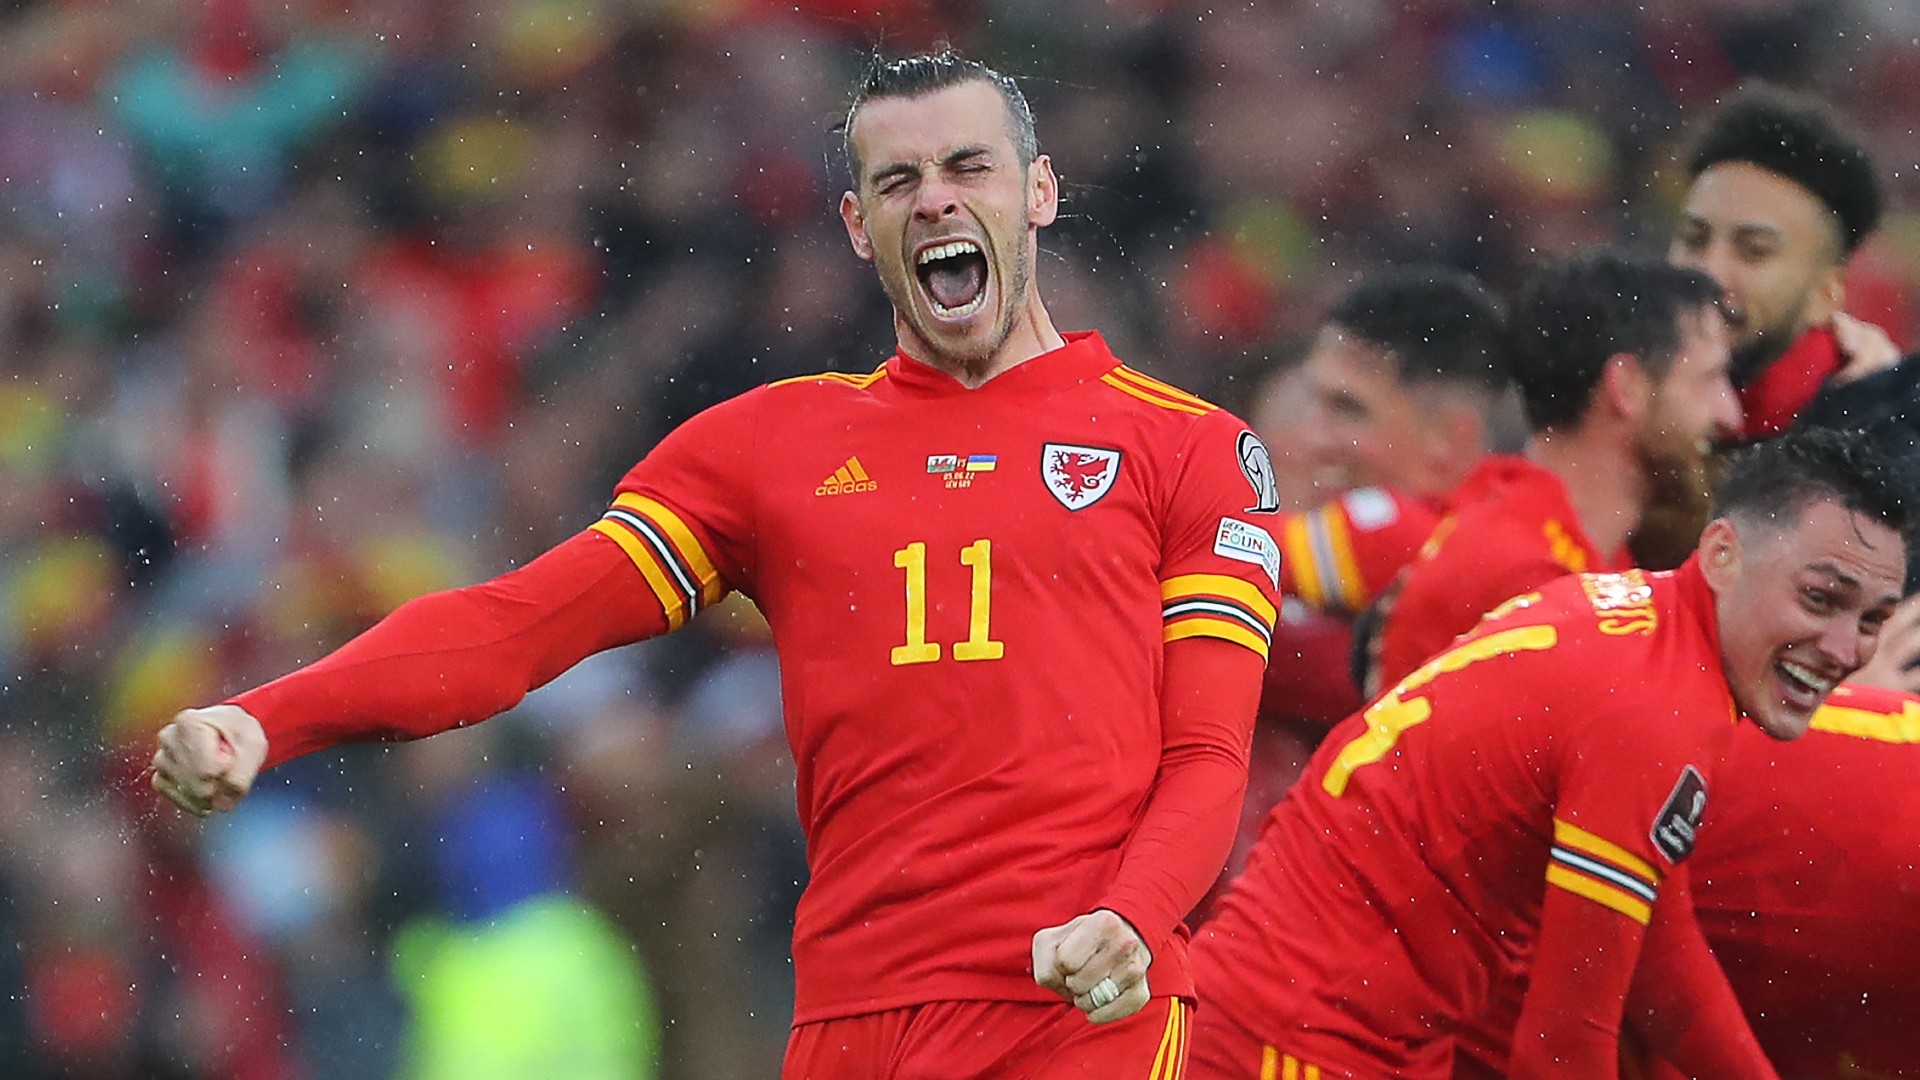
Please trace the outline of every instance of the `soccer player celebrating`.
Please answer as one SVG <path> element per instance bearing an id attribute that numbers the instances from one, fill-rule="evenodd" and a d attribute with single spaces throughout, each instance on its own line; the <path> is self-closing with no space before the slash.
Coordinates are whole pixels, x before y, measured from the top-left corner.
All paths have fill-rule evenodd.
<path id="1" fill-rule="evenodd" d="M 785 1078 L 914 1075 L 1024 1077 L 1173 1076 L 1184 1061 L 1192 987 L 1181 920 L 1223 865 L 1245 781 L 1246 747 L 1275 611 L 1279 571 L 1272 465 L 1255 434 L 1220 408 L 1120 364 L 1096 333 L 1057 333 L 1036 287 L 1036 233 L 1056 217 L 1059 187 L 1018 86 L 996 71 L 948 52 L 876 64 L 857 87 L 845 130 L 853 184 L 839 207 L 855 253 L 874 264 L 895 312 L 898 352 L 872 374 L 811 376 L 762 387 L 690 419 L 627 474 L 604 518 L 515 573 L 411 602 L 329 657 L 221 705 L 182 712 L 160 735 L 153 784 L 190 812 L 231 808 L 264 766 L 350 739 L 423 736 L 495 714 L 590 652 L 670 631 L 734 589 L 754 598 L 774 630 L 811 870 L 794 928 L 795 1014 Z"/>
<path id="2" fill-rule="evenodd" d="M 1734 434 L 1740 415 L 1728 377 L 1729 343 L 1714 284 L 1698 273 L 1596 247 L 1548 264 L 1530 275 L 1509 317 L 1509 357 L 1533 434 L 1521 454 L 1488 456 L 1449 498 L 1450 510 L 1387 602 L 1379 640 L 1379 685 L 1389 685 L 1409 673 L 1502 602 L 1562 574 L 1621 568 L 1628 564 L 1624 544 L 1647 506 L 1674 487 L 1700 486 L 1713 437 Z"/>
<path id="3" fill-rule="evenodd" d="M 1361 704 L 1360 686 L 1349 676 L 1355 618 L 1414 556 L 1442 516 L 1444 497 L 1489 449 L 1497 431 L 1516 428 L 1517 407 L 1504 358 L 1504 308 L 1469 275 L 1438 267 L 1414 266 L 1372 273 L 1335 300 L 1301 366 L 1274 375 L 1252 418 L 1263 436 L 1279 423 L 1270 404 L 1281 380 L 1298 379 L 1307 399 L 1289 439 L 1300 446 L 1294 463 L 1311 472 L 1326 502 L 1295 513 L 1282 513 L 1276 531 L 1282 553 L 1281 589 L 1289 600 L 1276 627 L 1252 754 L 1253 765 L 1240 833 L 1228 871 L 1237 869 L 1267 810 L 1281 797 L 1327 730 Z"/>
<path id="4" fill-rule="evenodd" d="M 1633 978 L 1665 980 L 1665 995 L 1726 1040 L 1688 1057 L 1698 1076 L 1772 1076 L 1724 981 L 1685 920 L 1668 917 L 1713 786 L 1714 767 L 1739 725 L 1753 724 L 1777 740 L 1801 735 L 1829 690 L 1871 654 L 1906 573 L 1905 512 L 1887 464 L 1857 436 L 1812 431 L 1761 443 L 1731 464 L 1693 557 L 1677 571 L 1566 576 L 1514 600 L 1331 733 L 1302 781 L 1274 812 L 1252 857 L 1195 941 L 1194 962 L 1202 1002 L 1193 1049 L 1196 1078 L 1450 1077 L 1458 1038 L 1491 1016 L 1516 1015 L 1505 1046 L 1492 1048 L 1513 1077 L 1614 1077 L 1623 1009 Z"/>
<path id="5" fill-rule="evenodd" d="M 1504 312 L 1497 301 L 1469 276 L 1436 267 L 1391 268 L 1354 286 L 1334 304 L 1302 364 L 1309 396 L 1299 435 L 1319 489 L 1338 494 L 1323 505 L 1283 519 L 1280 539 L 1284 556 L 1281 588 L 1313 608 L 1350 615 L 1363 610 L 1418 550 L 1440 518 L 1444 498 L 1487 452 L 1504 411 L 1511 411 L 1508 371 L 1503 355 Z"/>
<path id="6" fill-rule="evenodd" d="M 1691 184 L 1668 252 L 1671 262 L 1708 272 L 1725 291 L 1735 356 L 1732 374 L 1745 414 L 1744 438 L 1760 438 L 1783 431 L 1824 391 L 1871 405 L 1871 389 L 1843 390 L 1844 385 L 1897 364 L 1900 353 L 1882 329 L 1845 314 L 1845 269 L 1853 254 L 1879 222 L 1884 203 L 1869 155 L 1817 101 L 1763 84 L 1751 84 L 1724 102 L 1693 143 L 1685 165 Z"/>

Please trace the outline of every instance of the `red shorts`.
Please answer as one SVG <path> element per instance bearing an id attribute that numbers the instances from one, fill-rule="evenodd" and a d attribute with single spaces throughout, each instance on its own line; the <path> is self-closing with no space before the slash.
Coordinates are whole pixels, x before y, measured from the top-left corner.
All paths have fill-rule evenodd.
<path id="1" fill-rule="evenodd" d="M 985 1001 L 940 1002 L 800 1025 L 792 1031 L 782 1073 L 783 1080 L 1064 1080 L 1092 1077 L 1115 1080 L 1179 1080 L 1184 1076 L 1191 1004 L 1176 998 L 1155 998 L 1135 1016 L 1098 1026 L 1069 1004 Z"/>
<path id="2" fill-rule="evenodd" d="M 1203 1010 L 1195 1025 L 1190 1068 L 1191 1080 L 1334 1080 L 1347 1074 L 1337 1070 L 1323 1071 L 1319 1066 L 1305 1062 L 1270 1045 L 1215 1009 Z"/>

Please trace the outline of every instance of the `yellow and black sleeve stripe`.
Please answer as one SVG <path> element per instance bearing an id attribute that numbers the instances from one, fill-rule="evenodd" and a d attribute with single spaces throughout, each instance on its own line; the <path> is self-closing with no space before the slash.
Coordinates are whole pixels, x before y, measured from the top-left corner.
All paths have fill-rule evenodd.
<path id="1" fill-rule="evenodd" d="M 1554 840 L 1546 873 L 1547 882 L 1621 913 L 1643 925 L 1649 922 L 1652 906 L 1657 898 L 1661 875 L 1652 865 L 1607 840 L 1556 818 L 1554 822 Z"/>
<path id="2" fill-rule="evenodd" d="M 678 628 L 704 608 L 725 596 L 729 588 L 691 530 L 675 512 L 653 499 L 631 493 L 621 493 L 599 521 L 589 527 L 614 540 L 633 561 L 662 605 L 670 631 Z"/>
<path id="3" fill-rule="evenodd" d="M 1162 583 L 1164 642 L 1199 636 L 1217 637 L 1240 644 L 1267 659 L 1277 610 L 1257 586 L 1239 578 L 1223 575 L 1198 573 L 1177 576 Z"/>
<path id="4" fill-rule="evenodd" d="M 1294 584 L 1300 599 L 1309 606 L 1323 611 L 1352 612 L 1362 609 L 1370 600 L 1354 551 L 1351 535 L 1345 517 L 1335 505 L 1329 504 L 1292 517 L 1282 527 L 1279 539 L 1283 560 L 1293 568 Z"/>

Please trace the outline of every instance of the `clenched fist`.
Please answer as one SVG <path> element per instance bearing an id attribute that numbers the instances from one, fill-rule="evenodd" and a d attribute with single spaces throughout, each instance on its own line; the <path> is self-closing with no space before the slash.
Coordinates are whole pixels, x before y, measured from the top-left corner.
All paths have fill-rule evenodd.
<path id="1" fill-rule="evenodd" d="M 203 817 L 215 810 L 230 811 L 246 796 L 264 764 L 268 747 L 264 731 L 257 718 L 235 705 L 220 705 L 181 711 L 158 735 L 159 748 L 153 758 L 153 787 L 186 812 Z"/>
<path id="2" fill-rule="evenodd" d="M 1036 932 L 1032 945 L 1035 982 L 1054 991 L 1087 1014 L 1093 1023 L 1108 1023 L 1135 1014 L 1151 1000 L 1146 976 L 1152 954 L 1130 923 L 1111 910 L 1099 909 L 1060 925 Z"/>

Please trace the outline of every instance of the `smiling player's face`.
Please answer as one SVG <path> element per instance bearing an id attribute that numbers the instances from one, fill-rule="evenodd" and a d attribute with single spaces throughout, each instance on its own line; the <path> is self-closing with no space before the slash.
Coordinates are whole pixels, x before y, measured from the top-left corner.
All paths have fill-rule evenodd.
<path id="1" fill-rule="evenodd" d="M 862 105 L 854 118 L 850 136 L 858 170 L 858 190 L 844 194 L 840 211 L 857 255 L 872 262 L 896 313 L 896 329 L 904 352 L 950 371 L 990 372 L 1011 341 L 1020 346 L 1033 326 L 1022 316 L 1039 303 L 1033 286 L 1035 230 L 1052 222 L 1057 208 L 1057 182 L 1044 155 L 1022 168 L 1014 142 L 1008 105 L 997 88 L 985 80 L 973 80 L 918 96 L 877 98 Z"/>
<path id="2" fill-rule="evenodd" d="M 1837 219 L 1811 191 L 1775 173 L 1745 162 L 1724 162 L 1705 169 L 1693 183 L 1669 249 L 1669 261 L 1708 273 L 1723 289 L 1734 351 L 1736 381 L 1745 382 L 1786 349 L 1800 333 L 1831 318 L 1838 302 L 1842 258 Z"/>
<path id="3" fill-rule="evenodd" d="M 1902 537 L 1888 527 L 1829 500 L 1810 502 L 1789 525 L 1741 529 L 1728 519 L 1715 520 L 1702 536 L 1700 555 L 1703 570 L 1715 593 L 1724 668 L 1734 700 L 1768 735 L 1793 740 L 1806 731 L 1814 713 L 1832 687 L 1870 660 L 1877 647 L 1880 631 L 1898 601 L 1907 561 Z"/>

